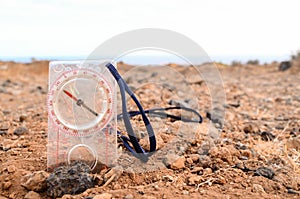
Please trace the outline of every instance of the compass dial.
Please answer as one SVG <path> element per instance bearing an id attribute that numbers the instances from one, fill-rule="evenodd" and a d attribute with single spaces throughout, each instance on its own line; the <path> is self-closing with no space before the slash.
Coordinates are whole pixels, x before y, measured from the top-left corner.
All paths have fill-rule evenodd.
<path id="1" fill-rule="evenodd" d="M 93 133 L 103 128 L 109 121 L 112 115 L 112 92 L 111 88 L 103 76 L 89 69 L 76 69 L 78 70 L 73 70 L 63 73 L 54 83 L 50 89 L 48 100 L 49 113 L 52 120 L 57 127 L 67 133 L 80 136 Z"/>

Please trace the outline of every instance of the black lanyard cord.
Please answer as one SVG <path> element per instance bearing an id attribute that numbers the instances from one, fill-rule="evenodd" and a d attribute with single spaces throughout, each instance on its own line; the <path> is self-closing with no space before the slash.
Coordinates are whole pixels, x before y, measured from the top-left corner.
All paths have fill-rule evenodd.
<path id="1" fill-rule="evenodd" d="M 138 158 L 144 162 L 148 162 L 148 157 L 154 153 L 156 149 L 156 140 L 154 132 L 150 122 L 146 114 L 152 114 L 156 116 L 164 117 L 168 117 L 176 120 L 180 120 L 186 122 L 202 123 L 202 118 L 200 114 L 196 111 L 192 109 L 185 107 L 178 107 L 156 108 L 152 109 L 144 110 L 140 103 L 116 69 L 111 63 L 105 65 L 111 73 L 113 75 L 119 86 L 121 95 L 122 103 L 122 114 L 117 115 L 117 119 L 123 119 L 126 130 L 128 134 L 128 137 L 124 136 L 119 132 L 118 133 L 119 138 L 120 138 L 124 145 L 134 156 Z M 150 148 L 149 152 L 145 152 L 145 151 L 141 146 L 138 141 L 138 139 L 135 134 L 131 123 L 129 119 L 137 115 L 141 115 L 149 136 Z M 164 111 L 171 110 L 174 109 L 181 109 L 196 114 L 199 120 L 194 120 L 170 114 L 165 113 Z M 125 91 L 128 93 L 135 103 L 139 111 L 133 111 L 127 112 L 126 98 Z M 134 147 L 132 148 L 129 143 Z"/>

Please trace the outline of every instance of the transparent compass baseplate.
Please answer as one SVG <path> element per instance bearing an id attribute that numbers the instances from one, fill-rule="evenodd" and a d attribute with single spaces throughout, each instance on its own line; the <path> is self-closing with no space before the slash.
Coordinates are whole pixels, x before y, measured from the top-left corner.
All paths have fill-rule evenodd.
<path id="1" fill-rule="evenodd" d="M 89 165 L 92 170 L 96 171 L 105 166 L 109 167 L 114 165 L 117 158 L 117 135 L 116 88 L 116 84 L 111 74 L 105 66 L 108 61 L 55 61 L 49 63 L 49 91 L 47 100 L 48 116 L 48 131 L 47 162 L 48 170 L 52 170 L 57 166 L 72 164 L 78 162 L 83 162 Z"/>

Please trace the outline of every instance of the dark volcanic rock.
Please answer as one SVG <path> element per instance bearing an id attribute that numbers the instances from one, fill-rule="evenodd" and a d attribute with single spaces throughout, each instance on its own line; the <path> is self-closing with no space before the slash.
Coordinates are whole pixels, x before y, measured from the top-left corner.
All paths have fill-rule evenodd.
<path id="1" fill-rule="evenodd" d="M 18 128 L 14 130 L 14 134 L 17 135 L 21 135 L 28 132 L 28 129 L 25 127 L 22 126 L 18 127 Z"/>
<path id="2" fill-rule="evenodd" d="M 94 186 L 94 182 L 93 177 L 89 175 L 90 171 L 90 169 L 88 165 L 80 162 L 77 162 L 70 166 L 62 166 L 55 169 L 53 173 L 51 173 L 47 180 L 48 191 L 47 192 L 48 195 L 54 198 L 63 196 L 65 194 L 78 194 L 84 192 L 85 190 Z"/>
<path id="3" fill-rule="evenodd" d="M 272 169 L 265 167 L 261 167 L 257 169 L 254 173 L 255 176 L 261 176 L 265 177 L 269 179 L 272 179 L 274 177 L 275 173 Z"/>
<path id="4" fill-rule="evenodd" d="M 279 67 L 279 71 L 284 71 L 289 69 L 289 67 L 290 69 L 292 65 L 290 61 L 284 61 L 280 63 Z"/>

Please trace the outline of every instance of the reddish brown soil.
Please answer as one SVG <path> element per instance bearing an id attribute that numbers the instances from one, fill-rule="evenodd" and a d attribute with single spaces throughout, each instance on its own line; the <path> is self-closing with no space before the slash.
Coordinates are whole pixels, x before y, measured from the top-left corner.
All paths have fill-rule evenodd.
<path id="1" fill-rule="evenodd" d="M 218 66 L 224 82 L 224 87 L 226 94 L 225 110 L 226 116 L 223 128 L 219 131 L 206 116 L 211 107 L 211 96 L 206 84 L 198 75 L 197 71 L 192 67 L 172 65 L 166 67 L 148 67 L 138 68 L 122 65 L 118 67 L 146 108 L 167 106 L 170 100 L 182 102 L 186 99 L 189 106 L 198 108 L 204 119 L 203 124 L 184 124 L 179 121 L 152 118 L 154 128 L 158 136 L 158 157 L 163 157 L 161 161 L 150 160 L 148 164 L 141 167 L 134 166 L 135 161 L 132 157 L 128 167 L 124 162 L 126 158 L 121 161 L 124 171 L 117 179 L 111 182 L 106 186 L 99 185 L 75 196 L 66 195 L 62 198 L 84 198 L 109 192 L 114 198 L 236 198 L 300 198 L 300 184 L 300 71 L 295 67 L 283 72 L 278 71 L 278 64 L 259 66 Z M 47 113 L 46 102 L 48 86 L 48 61 L 23 64 L 0 62 L 0 198 L 23 198 L 29 191 L 21 185 L 25 175 L 38 171 L 47 170 Z M 272 170 L 275 175 L 269 178 L 255 175 L 262 166 Z M 186 77 L 192 77 L 185 81 L 168 72 L 164 68 L 170 68 Z M 137 117 L 134 121 L 134 127 L 141 132 L 145 131 Z M 180 141 L 179 128 L 186 137 L 189 130 L 194 135 Z M 46 191 L 38 193 L 43 198 L 47 198 Z M 24 132 L 14 131 L 20 127 L 26 127 Z M 142 145 L 147 147 L 148 143 L 141 138 Z M 134 110 L 134 105 L 130 102 L 129 108 Z M 190 87 L 193 92 L 186 90 L 186 86 Z M 158 80 L 163 84 L 152 83 Z M 120 130 L 124 130 L 120 122 Z M 208 133 L 208 129 L 216 133 Z"/>

